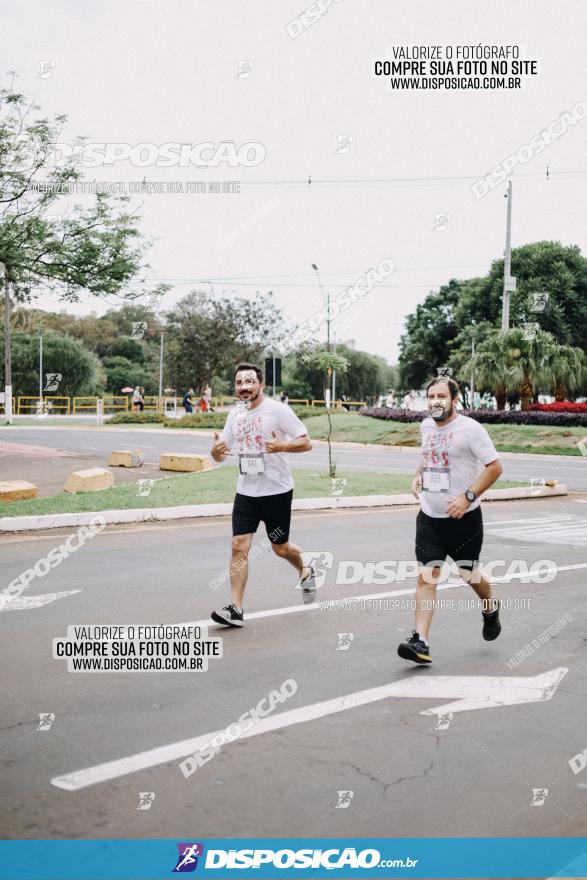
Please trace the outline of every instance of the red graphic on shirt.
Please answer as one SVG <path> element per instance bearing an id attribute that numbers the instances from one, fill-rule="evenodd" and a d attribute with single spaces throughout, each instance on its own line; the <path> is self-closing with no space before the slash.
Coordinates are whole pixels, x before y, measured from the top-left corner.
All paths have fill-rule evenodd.
<path id="1" fill-rule="evenodd" d="M 426 436 L 424 445 L 422 451 L 423 467 L 440 467 L 449 468 L 449 450 L 450 442 L 453 436 L 453 431 L 448 434 L 433 433 Z"/>
<path id="2" fill-rule="evenodd" d="M 261 415 L 248 418 L 237 418 L 234 430 L 235 436 L 241 453 L 251 452 L 255 453 L 264 451 L 262 432 L 262 425 L 263 419 Z"/>

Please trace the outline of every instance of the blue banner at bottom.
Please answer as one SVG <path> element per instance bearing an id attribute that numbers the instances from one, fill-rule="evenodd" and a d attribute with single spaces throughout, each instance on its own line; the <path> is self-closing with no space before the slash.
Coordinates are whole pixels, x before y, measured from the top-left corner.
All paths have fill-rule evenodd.
<path id="1" fill-rule="evenodd" d="M 569 838 L 471 838 L 333 839 L 295 838 L 223 839 L 43 841 L 0 841 L 0 880 L 150 880 L 190 874 L 194 877 L 229 878 L 250 875 L 262 878 L 380 878 L 513 878 L 587 877 L 587 837 Z"/>

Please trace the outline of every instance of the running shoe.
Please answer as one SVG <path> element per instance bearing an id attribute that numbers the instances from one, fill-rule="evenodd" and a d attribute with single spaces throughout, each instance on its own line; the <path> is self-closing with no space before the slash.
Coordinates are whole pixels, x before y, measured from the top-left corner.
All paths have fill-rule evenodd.
<path id="1" fill-rule="evenodd" d="M 398 647 L 398 654 L 401 658 L 412 661 L 419 664 L 429 664 L 433 661 L 430 656 L 429 647 L 421 639 L 417 632 L 413 630 L 411 638 L 402 643 Z"/>
<path id="2" fill-rule="evenodd" d="M 501 630 L 501 624 L 499 618 L 500 603 L 499 600 L 493 600 L 496 604 L 495 610 L 491 612 L 482 612 L 483 624 L 483 629 L 482 631 L 483 639 L 489 641 L 495 640 L 500 634 Z"/>
<path id="3" fill-rule="evenodd" d="M 314 592 L 317 590 L 316 579 L 316 573 L 314 567 L 310 566 L 310 574 L 304 579 L 299 581 L 297 586 L 301 588 L 303 591 L 310 592 Z"/>
<path id="4" fill-rule="evenodd" d="M 211 614 L 211 619 L 215 622 L 224 625 L 236 627 L 242 627 L 244 624 L 244 612 L 239 612 L 234 604 L 230 604 L 218 611 L 213 611 Z"/>

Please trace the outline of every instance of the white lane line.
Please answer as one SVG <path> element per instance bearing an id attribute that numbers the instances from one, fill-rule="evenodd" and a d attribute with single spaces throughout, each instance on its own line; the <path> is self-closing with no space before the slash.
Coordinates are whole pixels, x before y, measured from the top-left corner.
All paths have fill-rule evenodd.
<path id="1" fill-rule="evenodd" d="M 351 597 L 340 596 L 335 598 L 324 599 L 310 605 L 299 605 L 265 610 L 246 614 L 246 621 L 302 612 L 321 610 L 329 610 L 323 607 L 323 603 L 330 602 L 335 609 L 338 602 L 340 610 L 344 610 L 341 605 L 362 601 L 410 595 L 416 594 L 416 587 L 408 589 L 360 595 Z M 541 568 L 541 574 L 587 569 L 587 562 L 562 566 L 550 566 Z M 491 577 L 492 585 L 506 584 L 514 580 L 526 577 L 528 573 L 515 572 L 508 576 L 499 576 Z M 178 626 L 194 626 L 207 627 L 214 626 L 209 617 L 202 620 L 179 623 Z M 465 582 L 460 580 L 438 585 L 437 590 L 445 590 L 469 586 Z M 217 626 L 223 630 L 227 627 Z"/>
<path id="2" fill-rule="evenodd" d="M 73 590 L 23 597 L 17 597 L 8 601 L 6 605 L 0 608 L 0 613 L 10 611 L 35 609 L 51 603 L 61 598 L 73 595 L 81 592 L 81 590 Z"/>
<path id="3" fill-rule="evenodd" d="M 539 675 L 523 677 L 498 677 L 430 676 L 415 678 L 411 676 L 385 685 L 304 706 L 264 718 L 242 733 L 239 739 L 252 737 L 380 701 L 389 697 L 431 699 L 456 698 L 456 702 L 423 710 L 419 714 L 440 715 L 446 710 L 463 711 L 550 700 L 568 669 L 561 667 Z M 55 786 L 70 792 L 192 755 L 223 730 L 218 730 L 53 778 L 50 782 Z"/>

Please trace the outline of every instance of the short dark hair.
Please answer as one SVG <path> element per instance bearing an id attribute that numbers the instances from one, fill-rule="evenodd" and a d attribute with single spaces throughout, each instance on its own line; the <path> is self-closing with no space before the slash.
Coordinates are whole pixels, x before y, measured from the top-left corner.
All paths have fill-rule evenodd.
<path id="1" fill-rule="evenodd" d="M 426 387 L 426 396 L 430 387 L 437 384 L 447 384 L 450 392 L 451 400 L 453 400 L 457 398 L 459 394 L 459 386 L 457 382 L 449 376 L 442 375 L 434 378 L 430 381 Z"/>
<path id="2" fill-rule="evenodd" d="M 236 380 L 236 376 L 238 372 L 245 370 L 251 370 L 255 372 L 260 383 L 264 382 L 263 381 L 263 374 L 261 368 L 256 365 L 249 363 L 241 363 L 236 366 L 234 373 L 234 380 Z"/>

